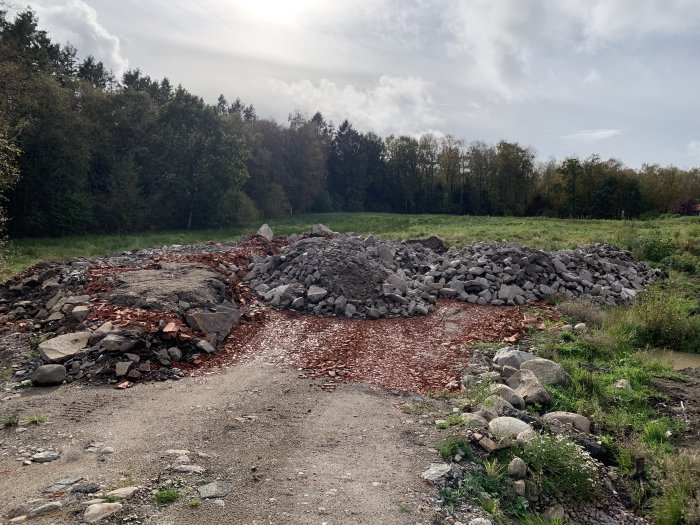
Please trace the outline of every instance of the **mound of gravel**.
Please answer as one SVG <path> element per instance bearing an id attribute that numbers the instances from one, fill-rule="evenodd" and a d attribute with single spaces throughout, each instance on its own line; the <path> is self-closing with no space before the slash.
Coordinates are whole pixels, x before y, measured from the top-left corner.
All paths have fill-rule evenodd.
<path id="1" fill-rule="evenodd" d="M 413 241 L 380 241 L 375 238 L 351 234 L 301 239 L 291 243 L 275 255 L 256 259 L 248 267 L 244 280 L 264 301 L 273 306 L 324 315 L 367 318 L 425 315 L 433 310 L 439 296 L 484 305 L 521 305 L 557 294 L 567 297 L 583 297 L 600 304 L 613 305 L 627 303 L 650 283 L 665 277 L 665 273 L 633 258 L 629 252 L 607 244 L 593 244 L 576 249 L 551 252 L 529 249 L 515 243 L 478 243 L 461 249 L 451 248 L 439 254 L 429 248 L 430 244 Z"/>

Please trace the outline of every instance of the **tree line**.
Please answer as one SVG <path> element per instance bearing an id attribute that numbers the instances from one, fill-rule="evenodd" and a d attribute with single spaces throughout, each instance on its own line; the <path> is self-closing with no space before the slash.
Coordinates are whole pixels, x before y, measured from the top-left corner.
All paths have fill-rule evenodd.
<path id="1" fill-rule="evenodd" d="M 380 211 L 404 213 L 436 213 L 626 219 L 648 214 L 692 212 L 700 194 L 700 168 L 685 170 L 672 166 L 646 165 L 634 171 L 615 159 L 604 160 L 596 156 L 537 162 L 532 148 L 503 140 L 494 145 L 476 141 L 469 143 L 449 135 L 387 136 L 358 131 L 346 120 L 336 127 L 319 112 L 310 117 L 296 112 L 284 124 L 258 117 L 253 105 L 220 97 L 213 105 L 179 85 L 151 78 L 135 68 L 118 79 L 92 55 L 80 61 L 75 47 L 52 42 L 29 9 L 11 19 L 0 9 L 0 190 L 10 232 L 15 235 L 60 235 L 90 232 L 127 232 L 143 230 L 220 227 L 307 212 L 350 211 Z"/>

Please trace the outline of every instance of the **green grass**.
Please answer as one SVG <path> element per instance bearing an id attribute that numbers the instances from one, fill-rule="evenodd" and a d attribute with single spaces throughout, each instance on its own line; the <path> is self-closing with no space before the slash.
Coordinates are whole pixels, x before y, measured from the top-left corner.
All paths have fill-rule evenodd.
<path id="1" fill-rule="evenodd" d="M 171 489 L 160 489 L 155 493 L 154 497 L 157 503 L 162 505 L 169 504 L 175 502 L 179 498 L 180 494 L 177 490 Z"/>
<path id="2" fill-rule="evenodd" d="M 15 413 L 16 414 L 11 414 L 7 415 L 2 418 L 3 427 L 8 428 L 15 427 L 19 425 L 19 415 Z"/>
<path id="3" fill-rule="evenodd" d="M 370 234 L 383 238 L 418 238 L 436 235 L 442 238 L 450 245 L 460 246 L 479 241 L 505 240 L 547 250 L 569 248 L 593 242 L 609 242 L 635 251 L 637 255 L 643 255 L 646 240 L 662 238 L 671 243 L 676 251 L 700 255 L 700 217 L 684 217 L 641 221 L 576 220 L 546 218 L 453 216 L 449 215 L 407 215 L 376 213 L 338 213 L 334 214 L 305 214 L 282 220 L 268 221 L 276 235 L 286 235 L 307 231 L 314 224 L 320 222 L 337 231 Z M 57 238 L 25 238 L 12 240 L 6 268 L 1 273 L 6 277 L 15 274 L 40 261 L 61 260 L 79 256 L 94 257 L 136 249 L 175 244 L 190 244 L 210 241 L 235 241 L 243 233 L 256 233 L 259 223 L 229 229 L 157 232 L 150 232 L 122 235 L 91 235 Z M 652 249 L 650 252 L 662 254 L 663 250 Z"/>
<path id="4" fill-rule="evenodd" d="M 464 438 L 458 437 L 449 437 L 438 446 L 438 451 L 445 460 L 452 458 L 457 454 L 470 461 L 473 457 L 473 452 L 469 444 Z"/>
<path id="5" fill-rule="evenodd" d="M 39 425 L 47 421 L 47 417 L 43 415 L 31 415 L 27 417 L 27 424 Z"/>

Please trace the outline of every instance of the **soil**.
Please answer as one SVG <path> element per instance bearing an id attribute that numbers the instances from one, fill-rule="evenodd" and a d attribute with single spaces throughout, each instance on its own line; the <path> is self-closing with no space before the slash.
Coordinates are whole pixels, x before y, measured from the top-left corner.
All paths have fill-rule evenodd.
<path id="1" fill-rule="evenodd" d="M 678 435 L 674 437 L 674 444 L 680 448 L 684 448 L 693 451 L 700 451 L 700 368 L 687 368 L 677 372 L 678 378 L 657 378 L 656 385 L 660 391 L 669 398 L 660 404 L 661 410 L 669 416 L 672 421 L 679 423 L 681 428 Z"/>

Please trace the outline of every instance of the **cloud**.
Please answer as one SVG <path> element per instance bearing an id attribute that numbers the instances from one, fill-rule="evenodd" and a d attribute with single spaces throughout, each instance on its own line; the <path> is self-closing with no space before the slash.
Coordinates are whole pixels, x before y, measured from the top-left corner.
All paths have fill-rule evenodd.
<path id="1" fill-rule="evenodd" d="M 700 141 L 692 141 L 688 143 L 687 148 L 687 154 L 694 157 L 700 157 Z"/>
<path id="2" fill-rule="evenodd" d="M 421 78 L 408 76 L 402 77 L 382 75 L 375 85 L 362 89 L 351 84 L 341 85 L 326 79 L 321 79 L 317 85 L 306 79 L 291 83 L 287 83 L 279 80 L 270 80 L 269 87 L 273 92 L 285 98 L 287 106 L 309 113 L 320 111 L 326 119 L 339 123 L 348 118 L 357 128 L 371 130 L 381 135 L 392 134 L 418 134 L 440 124 L 441 120 L 430 90 L 430 84 Z"/>
<path id="3" fill-rule="evenodd" d="M 562 136 L 561 138 L 586 142 L 594 142 L 608 139 L 622 134 L 626 131 L 622 129 L 600 129 L 596 130 L 582 130 Z"/>
<path id="4" fill-rule="evenodd" d="M 583 79 L 582 81 L 584 85 L 591 85 L 596 84 L 600 82 L 602 78 L 600 74 L 595 70 L 592 70 L 588 72 L 588 73 Z"/>
<path id="5" fill-rule="evenodd" d="M 119 76 L 128 69 L 129 65 L 128 59 L 122 55 L 120 39 L 103 26 L 98 19 L 97 12 L 82 0 L 66 0 L 63 4 L 48 6 L 34 2 L 29 5 L 37 12 L 41 27 L 46 29 L 53 41 L 62 42 L 69 42 L 77 48 L 80 56 L 84 57 L 90 54 L 102 62 Z"/>

